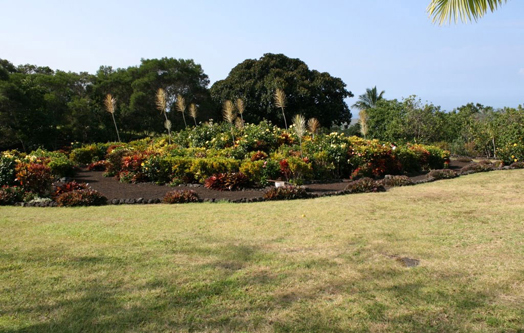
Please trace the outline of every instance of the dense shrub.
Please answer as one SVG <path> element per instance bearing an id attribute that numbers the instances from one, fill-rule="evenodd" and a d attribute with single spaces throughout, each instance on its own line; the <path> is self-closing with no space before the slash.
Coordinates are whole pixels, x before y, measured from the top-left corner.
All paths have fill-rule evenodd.
<path id="1" fill-rule="evenodd" d="M 17 202 L 21 202 L 22 201 L 24 196 L 24 189 L 18 186 L 2 186 L 0 189 L 0 205 L 11 205 Z"/>
<path id="2" fill-rule="evenodd" d="M 88 185 L 84 183 L 78 183 L 75 181 L 71 181 L 73 182 L 68 182 L 62 185 L 56 187 L 55 192 L 54 190 L 53 197 L 56 198 L 60 196 L 60 195 L 64 193 L 69 192 L 80 190 L 84 190 L 88 188 Z"/>
<path id="3" fill-rule="evenodd" d="M 75 168 L 75 164 L 69 159 L 65 156 L 60 156 L 62 157 L 52 158 L 48 165 L 51 169 L 51 173 L 56 176 L 60 178 L 65 177 L 70 177 L 74 176 L 76 171 Z"/>
<path id="4" fill-rule="evenodd" d="M 15 184 L 15 178 L 16 171 L 15 171 L 17 163 L 15 157 L 10 155 L 4 155 L 0 157 L 0 187 L 5 185 L 9 186 Z"/>
<path id="5" fill-rule="evenodd" d="M 209 177 L 216 173 L 227 173 L 238 172 L 241 162 L 237 160 L 233 159 L 223 158 L 204 158 L 200 159 L 193 159 L 191 164 L 190 171 L 196 181 L 203 183 Z"/>
<path id="6" fill-rule="evenodd" d="M 392 187 L 407 186 L 414 185 L 414 183 L 409 177 L 402 175 L 395 175 L 393 176 L 389 175 L 385 175 L 387 176 L 383 179 L 377 182 L 383 186 Z"/>
<path id="7" fill-rule="evenodd" d="M 509 167 L 512 169 L 520 169 L 524 168 L 524 162 L 516 162 L 512 163 Z"/>
<path id="8" fill-rule="evenodd" d="M 231 191 L 238 190 L 249 187 L 249 180 L 247 176 L 241 173 L 219 173 L 211 176 L 206 179 L 204 183 L 205 187 L 210 189 L 224 191 L 222 190 L 227 190 Z"/>
<path id="9" fill-rule="evenodd" d="M 100 160 L 89 164 L 86 168 L 90 171 L 105 171 L 106 169 L 106 161 L 104 160 Z"/>
<path id="10" fill-rule="evenodd" d="M 308 198 L 309 196 L 305 189 L 297 186 L 286 186 L 282 187 L 273 187 L 266 191 L 264 195 L 264 199 L 269 200 L 284 200 L 301 199 Z"/>
<path id="11" fill-rule="evenodd" d="M 197 193 L 195 191 L 191 190 L 174 190 L 165 194 L 165 195 L 162 202 L 171 204 L 178 203 L 182 203 L 199 202 L 199 198 Z"/>
<path id="12" fill-rule="evenodd" d="M 121 172 L 122 166 L 122 162 L 123 158 L 132 154 L 132 152 L 125 148 L 119 147 L 112 150 L 107 154 L 106 159 L 106 171 L 105 175 L 110 177 L 117 176 Z"/>
<path id="13" fill-rule="evenodd" d="M 105 205 L 107 202 L 107 198 L 99 193 L 98 191 L 91 189 L 82 189 L 63 193 L 56 198 L 56 201 L 60 207 L 66 206 L 70 207 L 77 206 L 94 206 Z"/>
<path id="14" fill-rule="evenodd" d="M 47 195 L 50 191 L 53 178 L 51 173 L 51 169 L 47 166 L 42 164 L 34 163 L 24 163 L 22 162 L 17 164 L 16 169 L 16 179 L 19 184 L 23 187 L 24 191 L 28 192 L 32 192 L 41 196 Z"/>
<path id="15" fill-rule="evenodd" d="M 440 169 L 436 170 L 432 170 L 427 174 L 427 178 L 431 178 L 436 180 L 443 179 L 449 179 L 454 178 L 458 176 L 456 172 L 450 169 Z"/>
<path id="16" fill-rule="evenodd" d="M 252 183 L 255 183 L 261 186 L 266 186 L 269 180 L 272 180 L 277 178 L 281 175 L 280 170 L 280 166 L 278 162 L 271 159 L 263 160 L 252 161 L 248 160 L 243 162 L 240 167 L 240 172 L 246 175 Z"/>
<path id="17" fill-rule="evenodd" d="M 368 177 L 365 177 L 358 180 L 350 182 L 345 189 L 348 193 L 356 193 L 377 192 L 385 192 L 385 187 L 381 183 L 372 179 Z"/>
<path id="18" fill-rule="evenodd" d="M 89 164 L 97 160 L 104 159 L 105 151 L 101 151 L 95 144 L 83 147 L 74 149 L 71 151 L 70 158 L 73 162 L 81 164 Z"/>
<path id="19" fill-rule="evenodd" d="M 495 166 L 488 162 L 489 163 L 471 163 L 461 168 L 460 173 L 471 173 L 482 172 L 493 171 L 495 168 Z"/>

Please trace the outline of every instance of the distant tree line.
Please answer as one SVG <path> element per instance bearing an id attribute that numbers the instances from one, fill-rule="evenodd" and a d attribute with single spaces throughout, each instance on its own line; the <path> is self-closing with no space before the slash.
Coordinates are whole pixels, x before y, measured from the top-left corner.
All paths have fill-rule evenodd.
<path id="1" fill-rule="evenodd" d="M 0 59 L 0 150 L 15 148 L 29 150 L 39 147 L 50 149 L 58 149 L 75 141 L 86 143 L 116 141 L 118 132 L 114 130 L 116 126 L 123 141 L 166 132 L 166 124 L 175 131 L 185 127 L 185 118 L 190 116 L 191 122 L 222 121 L 222 106 L 225 101 L 243 99 L 243 121 L 255 123 L 266 119 L 283 128 L 285 121 L 283 114 L 275 104 L 273 97 L 277 89 L 281 89 L 287 97 L 286 113 L 290 119 L 298 112 L 309 118 L 315 117 L 325 126 L 349 121 L 352 117 L 344 98 L 352 96 L 341 79 L 310 69 L 300 59 L 292 59 L 280 54 L 267 54 L 257 60 L 247 60 L 234 68 L 226 79 L 218 82 L 209 89 L 209 79 L 200 65 L 191 60 L 167 58 L 157 59 L 142 59 L 139 66 L 115 69 L 109 66 L 102 66 L 95 74 L 66 72 L 33 65 L 15 66 L 7 60 Z M 159 111 L 158 104 L 159 88 L 164 92 L 165 108 Z"/>

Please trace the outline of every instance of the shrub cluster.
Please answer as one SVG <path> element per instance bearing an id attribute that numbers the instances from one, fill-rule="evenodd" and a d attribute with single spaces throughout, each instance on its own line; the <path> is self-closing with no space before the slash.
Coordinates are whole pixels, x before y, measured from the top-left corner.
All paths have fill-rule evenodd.
<path id="1" fill-rule="evenodd" d="M 385 178 L 377 182 L 386 187 L 392 187 L 407 186 L 414 185 L 414 183 L 409 177 L 402 175 L 396 175 L 392 176 L 390 175 L 386 175 Z"/>
<path id="2" fill-rule="evenodd" d="M 107 198 L 95 190 L 87 188 L 87 189 L 74 190 L 69 192 L 65 192 L 59 195 L 56 199 L 57 204 L 62 207 L 66 206 L 70 207 L 77 206 L 98 206 L 107 204 Z"/>
<path id="3" fill-rule="evenodd" d="M 387 189 L 379 182 L 372 179 L 368 177 L 365 177 L 351 182 L 346 186 L 345 191 L 349 193 L 357 193 L 378 192 L 383 192 Z"/>
<path id="4" fill-rule="evenodd" d="M 231 191 L 238 190 L 249 187 L 249 178 L 245 175 L 241 173 L 219 173 L 213 175 L 205 180 L 204 185 L 205 187 L 210 189 L 223 191 L 227 190 Z"/>
<path id="5" fill-rule="evenodd" d="M 16 169 L 16 180 L 21 187 L 27 192 L 31 192 L 37 194 L 41 196 L 46 196 L 50 192 L 53 179 L 50 167 L 43 164 L 35 163 L 26 163 L 22 162 L 17 164 Z"/>
<path id="6" fill-rule="evenodd" d="M 454 178 L 458 176 L 456 172 L 450 169 L 439 169 L 435 170 L 431 170 L 427 175 L 427 179 L 428 178 L 436 180 L 445 179 L 449 179 Z"/>
<path id="7" fill-rule="evenodd" d="M 90 171 L 106 171 L 106 161 L 104 160 L 100 160 L 89 164 L 86 168 Z"/>
<path id="8" fill-rule="evenodd" d="M 175 203 L 182 203 L 199 202 L 199 199 L 200 200 L 198 195 L 195 191 L 191 190 L 172 190 L 174 191 L 167 192 L 164 197 L 163 200 L 164 203 L 174 204 Z"/>
<path id="9" fill-rule="evenodd" d="M 68 182 L 62 185 L 57 186 L 53 194 L 53 198 L 57 198 L 64 193 L 75 191 L 88 189 L 88 185 L 84 183 L 78 183 L 75 181 L 71 181 L 73 182 Z"/>
<path id="10" fill-rule="evenodd" d="M 264 193 L 264 199 L 269 200 L 286 200 L 301 199 L 308 198 L 309 196 L 305 189 L 297 186 L 286 186 L 282 187 L 273 187 L 268 190 Z"/>
<path id="11" fill-rule="evenodd" d="M 0 188 L 0 205 L 12 205 L 23 200 L 24 196 L 24 189 L 18 186 L 9 186 L 5 185 Z"/>

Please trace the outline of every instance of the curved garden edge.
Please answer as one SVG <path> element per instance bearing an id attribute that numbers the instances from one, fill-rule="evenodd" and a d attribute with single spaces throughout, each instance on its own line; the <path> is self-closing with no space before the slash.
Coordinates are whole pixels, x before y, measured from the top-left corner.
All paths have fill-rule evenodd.
<path id="1" fill-rule="evenodd" d="M 145 189 L 154 189 L 154 192 L 149 192 L 144 196 L 121 198 L 114 197 L 108 198 L 107 204 L 112 205 L 135 204 L 157 204 L 162 203 L 163 194 L 173 190 L 184 189 L 193 189 L 202 196 L 198 202 L 219 203 L 247 203 L 269 201 L 275 201 L 263 198 L 263 193 L 271 187 L 260 189 L 250 189 L 239 191 L 222 191 L 210 190 L 198 185 L 183 185 L 175 187 L 171 187 L 159 186 L 151 183 L 129 184 L 120 183 L 114 179 L 103 177 L 101 172 L 89 172 L 85 171 L 77 176 L 75 180 L 89 183 L 92 188 L 106 195 L 103 191 L 108 191 L 111 186 L 118 192 L 118 188 L 125 188 L 139 193 Z M 343 180 L 333 183 L 311 184 L 302 186 L 307 190 L 307 199 L 353 194 L 352 190 L 347 190 L 346 187 L 352 181 Z M 450 178 L 445 178 L 439 179 L 430 177 L 428 173 L 410 177 L 413 185 L 427 183 Z M 49 202 L 17 203 L 16 206 L 29 207 L 56 207 L 57 203 L 53 201 Z M 471 170 L 463 171 L 458 169 L 454 178 L 480 172 Z M 481 172 L 506 170 L 515 169 L 508 166 L 479 171 Z M 151 193 L 164 193 L 156 197 L 151 197 Z M 89 173 L 91 176 L 96 175 L 99 177 L 86 177 L 84 173 Z M 385 186 L 386 190 L 394 186 Z M 212 193 L 213 195 L 205 195 L 205 193 Z M 88 182 L 91 179 L 92 183 Z"/>

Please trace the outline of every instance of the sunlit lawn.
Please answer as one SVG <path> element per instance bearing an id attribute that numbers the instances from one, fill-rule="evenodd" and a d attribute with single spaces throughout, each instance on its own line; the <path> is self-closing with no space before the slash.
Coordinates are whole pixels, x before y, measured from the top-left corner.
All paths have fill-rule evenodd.
<path id="1" fill-rule="evenodd" d="M 395 188 L 386 193 L 353 195 L 296 201 L 243 204 L 138 205 L 83 208 L 38 208 L 0 207 L 0 332 L 254 332 L 341 332 L 356 331 L 389 332 L 524 331 L 524 171 L 496 171 L 410 187 Z M 421 263 L 415 267 L 405 267 L 399 257 L 418 259 Z"/>

